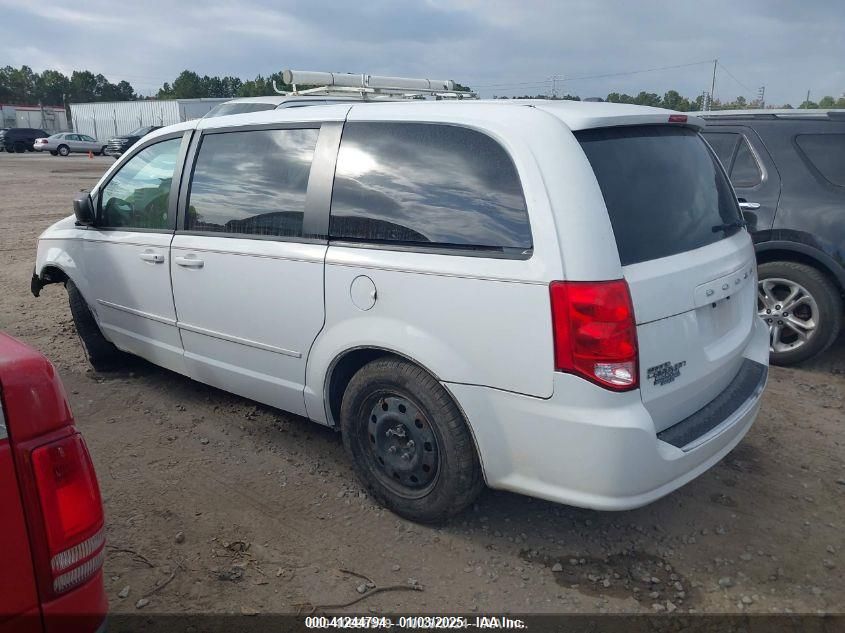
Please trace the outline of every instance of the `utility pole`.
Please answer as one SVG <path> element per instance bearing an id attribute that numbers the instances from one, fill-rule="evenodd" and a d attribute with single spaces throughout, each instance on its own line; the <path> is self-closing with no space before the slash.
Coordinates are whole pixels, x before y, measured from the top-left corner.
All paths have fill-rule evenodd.
<path id="1" fill-rule="evenodd" d="M 550 76 L 551 86 L 551 95 L 552 99 L 557 99 L 557 83 L 561 78 L 561 76 L 557 74 Z"/>
<path id="2" fill-rule="evenodd" d="M 761 110 L 765 108 L 765 86 L 761 86 L 758 90 L 758 99 L 760 106 Z"/>
<path id="3" fill-rule="evenodd" d="M 809 109 L 810 99 L 810 89 L 808 89 L 806 99 L 803 105 L 804 109 Z"/>
<path id="4" fill-rule="evenodd" d="M 710 94 L 709 102 L 707 110 L 712 110 L 712 104 L 714 96 L 715 88 L 716 76 L 716 72 L 718 63 L 718 59 L 714 59 L 713 73 L 712 78 Z"/>

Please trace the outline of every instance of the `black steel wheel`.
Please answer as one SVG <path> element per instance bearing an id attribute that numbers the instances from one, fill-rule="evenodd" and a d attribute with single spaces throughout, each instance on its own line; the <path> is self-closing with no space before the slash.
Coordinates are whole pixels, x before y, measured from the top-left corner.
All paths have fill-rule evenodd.
<path id="1" fill-rule="evenodd" d="M 439 522 L 460 512 L 475 499 L 483 487 L 483 476 L 471 435 L 460 411 L 442 385 L 426 371 L 409 361 L 391 355 L 369 362 L 354 375 L 344 393 L 340 414 L 340 423 L 344 442 L 358 476 L 374 498 L 399 515 L 419 522 Z"/>
<path id="2" fill-rule="evenodd" d="M 373 401 L 367 425 L 360 425 L 360 432 L 366 434 L 365 442 L 369 444 L 372 467 L 386 486 L 394 489 L 397 494 L 410 498 L 423 497 L 436 482 L 439 460 L 439 448 L 433 428 L 422 410 L 406 396 L 386 392 L 382 394 L 373 394 L 369 399 Z"/>

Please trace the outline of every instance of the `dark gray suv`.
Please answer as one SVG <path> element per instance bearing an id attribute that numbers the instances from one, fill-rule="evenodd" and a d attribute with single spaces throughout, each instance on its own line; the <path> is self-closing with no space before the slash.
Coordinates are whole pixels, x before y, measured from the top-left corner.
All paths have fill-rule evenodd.
<path id="1" fill-rule="evenodd" d="M 755 243 L 759 276 L 758 308 L 760 316 L 769 324 L 771 363 L 785 365 L 803 361 L 824 351 L 837 337 L 841 329 L 845 283 L 845 111 L 801 110 L 749 110 L 745 111 L 718 111 L 699 113 L 708 122 L 703 134 L 720 159 L 729 175 Z"/>

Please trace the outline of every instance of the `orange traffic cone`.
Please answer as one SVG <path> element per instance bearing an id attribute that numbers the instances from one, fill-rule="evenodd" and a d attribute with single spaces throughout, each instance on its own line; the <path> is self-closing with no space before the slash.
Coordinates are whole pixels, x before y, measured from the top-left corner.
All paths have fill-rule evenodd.
<path id="1" fill-rule="evenodd" d="M 90 149 L 88 152 L 88 157 L 89 159 L 93 159 L 93 153 Z"/>

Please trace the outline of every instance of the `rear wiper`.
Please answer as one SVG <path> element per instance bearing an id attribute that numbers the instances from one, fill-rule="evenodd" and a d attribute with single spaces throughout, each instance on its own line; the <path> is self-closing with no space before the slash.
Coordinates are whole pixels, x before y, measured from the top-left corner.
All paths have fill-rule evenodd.
<path id="1" fill-rule="evenodd" d="M 737 220 L 735 221 L 718 225 L 712 227 L 712 232 L 726 232 L 733 228 L 740 229 L 744 228 L 748 226 L 748 222 L 744 220 Z"/>

